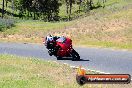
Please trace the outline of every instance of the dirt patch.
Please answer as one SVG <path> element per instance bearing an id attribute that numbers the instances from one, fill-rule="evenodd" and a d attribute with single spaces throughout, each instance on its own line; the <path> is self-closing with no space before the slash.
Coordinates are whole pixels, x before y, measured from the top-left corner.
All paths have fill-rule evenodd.
<path id="1" fill-rule="evenodd" d="M 119 31 L 129 27 L 132 25 L 132 22 L 125 19 L 117 20 L 119 19 L 115 20 L 117 19 L 113 20 L 109 22 L 105 22 L 103 28 L 102 26 L 103 30 L 105 30 L 107 32 Z"/>

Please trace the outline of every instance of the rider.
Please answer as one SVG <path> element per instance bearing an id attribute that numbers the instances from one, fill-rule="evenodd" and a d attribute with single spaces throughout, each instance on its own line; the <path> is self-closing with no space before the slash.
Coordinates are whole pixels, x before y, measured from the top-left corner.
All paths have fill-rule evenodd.
<path id="1" fill-rule="evenodd" d="M 46 47 L 49 51 L 49 55 L 52 56 L 53 54 L 57 54 L 57 52 L 59 48 L 59 46 L 57 46 L 56 41 L 56 40 L 60 38 L 59 36 L 54 36 L 51 35 L 47 36 L 45 40 L 46 40 L 45 43 Z"/>

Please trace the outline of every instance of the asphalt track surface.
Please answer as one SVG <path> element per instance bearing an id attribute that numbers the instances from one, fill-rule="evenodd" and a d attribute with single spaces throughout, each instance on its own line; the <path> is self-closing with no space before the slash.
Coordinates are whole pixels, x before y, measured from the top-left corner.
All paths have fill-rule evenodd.
<path id="1" fill-rule="evenodd" d="M 88 69 L 95 70 L 107 73 L 120 74 L 128 74 L 132 75 L 132 51 L 128 51 L 116 50 L 109 49 L 93 48 L 87 48 L 75 47 L 75 50 L 80 54 L 81 60 L 79 61 L 73 61 L 69 59 L 57 60 L 56 57 L 52 56 L 49 56 L 47 50 L 44 45 L 32 44 L 13 43 L 12 43 L 0 43 L 0 54 L 4 53 L 5 54 L 10 54 L 22 56 L 31 57 L 35 57 L 46 60 L 55 61 L 63 63 L 66 63 L 72 66 L 78 66 L 82 65 L 84 68 Z"/>

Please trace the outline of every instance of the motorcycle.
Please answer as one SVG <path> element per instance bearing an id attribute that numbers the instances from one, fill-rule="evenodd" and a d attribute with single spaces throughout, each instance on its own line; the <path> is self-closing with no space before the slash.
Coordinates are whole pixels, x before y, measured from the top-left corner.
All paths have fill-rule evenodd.
<path id="1" fill-rule="evenodd" d="M 59 38 L 54 42 L 44 42 L 46 47 L 48 50 L 48 52 L 50 56 L 55 55 L 53 56 L 57 57 L 57 60 L 65 57 L 71 57 L 73 61 L 74 59 L 74 61 L 77 60 L 75 61 L 80 60 L 80 57 L 78 53 L 73 49 L 72 44 L 72 40 L 69 38 L 65 37 L 61 37 Z"/>

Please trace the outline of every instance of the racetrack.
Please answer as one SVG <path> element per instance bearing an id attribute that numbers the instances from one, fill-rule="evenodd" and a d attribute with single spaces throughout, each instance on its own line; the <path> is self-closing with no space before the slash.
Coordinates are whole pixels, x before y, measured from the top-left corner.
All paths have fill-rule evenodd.
<path id="1" fill-rule="evenodd" d="M 47 50 L 44 46 L 45 45 L 31 44 L 13 43 L 0 43 L 0 53 L 11 54 L 13 54 L 21 56 L 35 57 L 47 60 L 58 61 L 58 62 L 70 64 L 72 66 L 77 66 L 81 65 L 85 68 L 88 69 L 95 70 L 108 73 L 112 73 L 121 74 L 119 73 L 126 74 L 131 74 L 132 76 L 132 51 L 128 51 L 116 50 L 109 49 L 93 48 L 86 48 L 76 47 L 75 49 L 80 55 L 82 60 L 81 61 L 63 60 L 57 60 L 53 55 L 52 57 L 48 55 Z"/>

